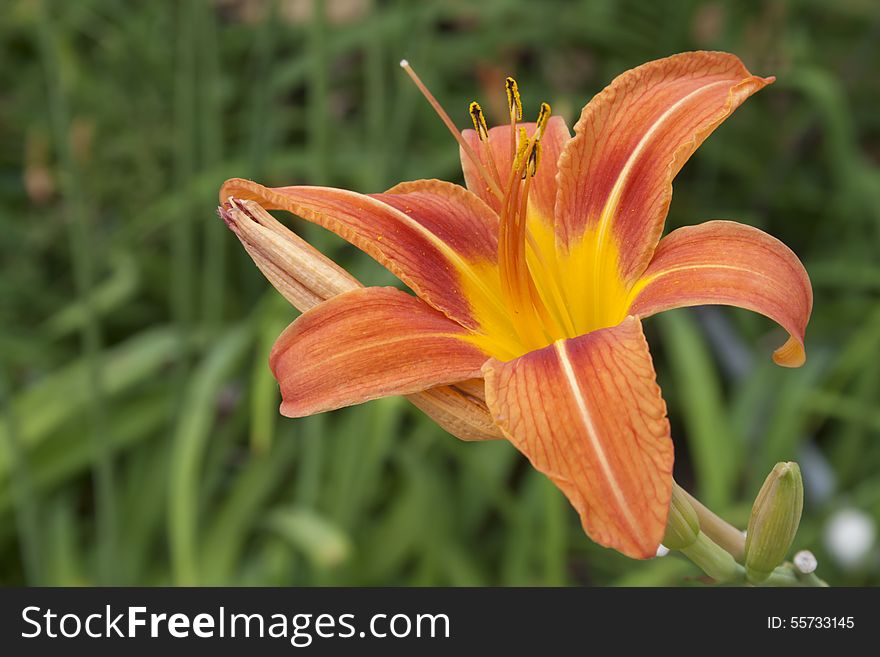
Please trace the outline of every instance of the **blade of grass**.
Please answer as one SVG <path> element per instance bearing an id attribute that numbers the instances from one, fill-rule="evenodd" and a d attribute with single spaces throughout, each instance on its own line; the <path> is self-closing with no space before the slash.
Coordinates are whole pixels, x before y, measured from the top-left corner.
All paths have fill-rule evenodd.
<path id="1" fill-rule="evenodd" d="M 740 460 L 739 437 L 732 435 L 716 369 L 704 339 L 694 319 L 685 311 L 659 314 L 654 320 L 660 328 L 672 375 L 672 386 L 678 399 L 688 438 L 688 447 L 692 453 L 700 499 L 713 509 L 722 509 L 731 501 Z"/>
<path id="2" fill-rule="evenodd" d="M 200 106 L 199 119 L 201 129 L 201 163 L 203 168 L 211 169 L 219 165 L 223 157 L 223 134 L 222 121 L 223 113 L 222 94 L 224 79 L 220 50 L 218 46 L 217 23 L 215 4 L 202 0 L 198 3 L 197 39 L 199 55 Z M 224 284 L 226 260 L 227 232 L 221 221 L 216 220 L 210 212 L 204 218 L 203 231 L 204 255 L 202 274 L 202 318 L 209 329 L 216 328 L 223 315 L 224 301 Z"/>
<path id="3" fill-rule="evenodd" d="M 810 438 L 811 415 L 805 412 L 817 382 L 825 370 L 825 359 L 821 353 L 813 353 L 805 365 L 795 371 L 777 371 L 775 375 L 778 381 L 777 388 L 773 395 L 769 418 L 765 422 L 747 472 L 748 476 L 746 490 L 757 491 L 775 462 L 796 459 L 801 442 Z"/>
<path id="4" fill-rule="evenodd" d="M 309 145 L 313 169 L 311 173 L 312 183 L 318 185 L 326 185 L 329 181 L 330 154 L 329 129 L 330 125 L 329 104 L 329 84 L 327 46 L 327 27 L 326 6 L 324 0 L 312 0 L 312 19 L 310 23 L 309 44 L 309 55 L 311 59 L 308 106 L 310 130 L 308 132 Z"/>
<path id="5" fill-rule="evenodd" d="M 852 421 L 843 426 L 839 440 L 835 441 L 832 453 L 835 474 L 839 477 L 842 488 L 846 488 L 854 484 L 868 472 L 864 464 L 864 455 L 870 451 L 872 434 L 879 430 L 871 431 L 869 426 L 862 422 Z M 870 368 L 861 372 L 854 386 L 855 406 L 861 409 L 863 414 L 868 414 L 868 409 L 877 408 L 876 400 L 880 398 L 880 369 Z"/>
<path id="6" fill-rule="evenodd" d="M 169 298 L 171 305 L 171 315 L 180 331 L 180 358 L 176 361 L 174 379 L 176 383 L 174 393 L 177 399 L 186 382 L 189 367 L 186 338 L 192 328 L 194 301 L 194 281 L 195 259 L 193 218 L 195 210 L 188 189 L 196 172 L 195 149 L 196 128 L 195 121 L 196 62 L 195 53 L 195 26 L 198 20 L 196 2 L 185 2 L 177 5 L 176 27 L 177 32 L 174 86 L 174 158 L 173 165 L 177 194 L 180 198 L 180 213 L 171 226 L 171 287 Z"/>
<path id="7" fill-rule="evenodd" d="M 250 400 L 250 443 L 254 454 L 265 454 L 270 450 L 279 416 L 279 396 L 278 385 L 268 364 L 268 356 L 275 341 L 285 327 L 292 321 L 294 312 L 282 297 L 273 290 L 268 290 L 259 314 L 258 338 L 251 371 Z"/>
<path id="8" fill-rule="evenodd" d="M 311 509 L 305 508 L 295 508 L 291 509 L 278 509 L 270 513 L 266 521 L 266 526 L 286 539 L 291 546 L 301 551 L 316 569 L 321 570 L 335 567 L 349 558 L 352 551 L 351 540 L 345 532 L 331 521 Z"/>
<path id="9" fill-rule="evenodd" d="M 0 398 L 6 425 L 5 440 L 0 445 L 0 452 L 6 450 L 7 460 L 11 465 L 13 501 L 20 556 L 25 576 L 25 583 L 32 586 L 44 585 L 42 561 L 40 551 L 43 544 L 39 519 L 39 502 L 32 483 L 29 463 L 21 447 L 17 429 L 17 420 L 9 398 L 5 372 L 0 368 Z"/>
<path id="10" fill-rule="evenodd" d="M 90 444 L 77 439 L 88 426 L 80 421 L 72 420 L 65 424 L 64 429 L 22 455 L 29 460 L 29 479 L 35 494 L 41 495 L 76 476 L 89 466 L 92 457 Z M 118 411 L 109 418 L 108 429 L 112 450 L 120 455 L 136 444 L 154 437 L 157 431 L 171 417 L 171 406 L 167 395 L 142 395 L 131 401 L 126 400 L 117 402 L 114 407 Z M 12 492 L 4 479 L 0 478 L 0 514 L 7 512 L 12 501 Z M 11 482 L 14 486 L 18 472 L 12 461 Z"/>
<path id="11" fill-rule="evenodd" d="M 83 328 L 89 320 L 88 308 L 98 316 L 105 316 L 121 308 L 139 291 L 140 277 L 136 261 L 132 254 L 127 252 L 109 256 L 111 270 L 107 278 L 92 290 L 88 302 L 84 304 L 80 299 L 62 307 L 45 321 L 43 328 L 50 339 L 56 339 Z"/>
<path id="12" fill-rule="evenodd" d="M 295 500 L 297 504 L 306 507 L 314 507 L 320 497 L 320 487 L 324 476 L 325 466 L 325 437 L 327 433 L 327 414 L 321 414 L 301 419 L 295 422 L 302 436 L 297 438 L 301 443 L 302 457 L 298 465 L 295 483 Z"/>
<path id="13" fill-rule="evenodd" d="M 45 71 L 49 112 L 55 145 L 59 157 L 64 212 L 69 219 L 68 240 L 77 297 L 83 305 L 84 322 L 79 332 L 82 351 L 86 360 L 88 373 L 90 432 L 93 448 L 93 483 L 95 490 L 96 522 L 99 554 L 97 561 L 100 583 L 109 584 L 114 582 L 114 565 L 116 561 L 116 526 L 114 464 L 105 429 L 105 400 L 102 371 L 100 364 L 103 339 L 100 326 L 93 308 L 95 249 L 93 231 L 89 224 L 87 208 L 81 192 L 83 188 L 78 165 L 70 150 L 71 127 L 66 93 L 67 85 L 61 74 L 61 55 L 58 49 L 60 36 L 53 12 L 40 2 L 40 18 L 38 22 L 39 49 Z"/>
<path id="14" fill-rule="evenodd" d="M 371 33 L 365 46 L 364 68 L 365 90 L 365 128 L 364 133 L 367 137 L 367 147 L 371 155 L 369 163 L 363 167 L 366 189 L 370 191 L 378 191 L 387 187 L 385 169 L 389 155 L 387 134 L 386 91 L 385 68 L 383 64 L 383 41 L 387 36 L 377 29 Z"/>
<path id="15" fill-rule="evenodd" d="M 542 586 L 563 586 L 566 581 L 566 562 L 568 515 L 568 504 L 558 489 L 545 479 L 542 491 L 543 495 L 542 521 L 543 525 L 540 547 L 542 554 Z"/>
<path id="16" fill-rule="evenodd" d="M 76 498 L 72 490 L 63 491 L 53 498 L 47 508 L 46 519 L 46 544 L 41 548 L 46 552 L 47 580 L 55 586 L 81 586 L 93 584 L 86 572 L 86 558 L 78 535 L 80 529 L 75 508 Z M 99 559 L 99 553 L 95 553 L 91 557 Z"/>
<path id="17" fill-rule="evenodd" d="M 236 566 L 253 531 L 265 517 L 265 507 L 289 471 L 298 448 L 297 441 L 290 435 L 283 435 L 269 452 L 250 456 L 246 464 L 237 474 L 225 495 L 214 509 L 210 517 L 210 523 L 205 530 L 201 562 L 206 581 L 212 584 L 228 582 L 235 577 Z"/>
<path id="18" fill-rule="evenodd" d="M 89 411 L 93 402 L 90 383 L 91 366 L 84 357 L 71 364 L 59 369 L 14 397 L 11 404 L 19 422 L 18 431 L 23 449 L 31 450 L 49 437 L 52 433 L 84 413 L 91 423 Z M 102 392 L 110 399 L 153 377 L 171 362 L 177 351 L 176 346 L 180 338 L 176 331 L 166 328 L 157 328 L 143 331 L 124 342 L 102 353 L 101 366 L 104 373 Z M 10 464 L 0 452 L 0 482 L 10 475 Z M 7 427 L 0 425 L 0 436 L 4 436 Z"/>
<path id="19" fill-rule="evenodd" d="M 216 411 L 216 399 L 229 374 L 243 356 L 251 341 L 251 329 L 247 326 L 240 326 L 228 331 L 207 354 L 195 370 L 182 399 L 181 410 L 174 434 L 169 466 L 169 487 L 167 517 L 172 580 L 175 585 L 194 586 L 201 581 L 198 565 L 198 557 L 200 468 Z"/>

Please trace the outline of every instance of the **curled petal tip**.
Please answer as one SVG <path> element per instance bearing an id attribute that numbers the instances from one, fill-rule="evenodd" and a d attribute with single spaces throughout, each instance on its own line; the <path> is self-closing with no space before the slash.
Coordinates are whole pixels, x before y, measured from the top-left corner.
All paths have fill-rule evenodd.
<path id="1" fill-rule="evenodd" d="M 225 208 L 225 206 L 220 205 L 222 206 L 218 206 L 216 211 L 218 216 L 225 222 L 227 226 L 231 228 L 231 218 Z"/>
<path id="2" fill-rule="evenodd" d="M 805 350 L 801 342 L 794 338 L 790 337 L 784 345 L 775 350 L 772 356 L 773 360 L 776 364 L 784 367 L 797 368 L 803 366 L 806 360 L 806 355 Z"/>
<path id="3" fill-rule="evenodd" d="M 774 362 L 783 367 L 801 367 L 806 358 L 803 341 L 813 302 L 812 288 L 806 271 L 797 256 L 780 241 L 755 228 L 728 221 L 710 221 L 699 225 L 677 229 L 662 239 L 638 285 L 630 311 L 643 317 L 666 309 L 705 304 L 720 304 L 736 306 L 761 313 L 780 324 L 789 334 L 789 340 L 772 354 Z"/>

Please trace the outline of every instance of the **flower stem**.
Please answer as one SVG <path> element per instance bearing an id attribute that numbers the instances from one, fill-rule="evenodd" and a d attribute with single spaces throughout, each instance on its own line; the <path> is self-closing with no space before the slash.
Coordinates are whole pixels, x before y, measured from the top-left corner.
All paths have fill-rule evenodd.
<path id="1" fill-rule="evenodd" d="M 686 491 L 680 487 L 674 481 L 673 485 L 679 488 L 694 508 L 700 522 L 701 530 L 715 543 L 727 552 L 739 563 L 743 563 L 745 556 L 745 535 L 735 527 L 718 516 Z"/>
<path id="2" fill-rule="evenodd" d="M 705 534 L 701 532 L 693 544 L 679 551 L 697 565 L 710 577 L 720 584 L 735 584 L 748 585 L 745 568 L 736 562 L 730 553 L 713 541 Z M 826 587 L 829 585 L 813 573 L 806 575 L 800 574 L 790 563 L 786 562 L 775 569 L 771 574 L 760 586 L 773 587 Z"/>
<path id="3" fill-rule="evenodd" d="M 720 584 L 749 585 L 743 565 L 745 550 L 745 538 L 742 532 L 719 517 L 674 482 L 675 487 L 681 491 L 694 508 L 700 523 L 700 531 L 694 542 L 678 551 L 699 567 L 707 575 Z M 805 574 L 800 572 L 789 562 L 785 562 L 776 568 L 760 586 L 777 587 L 828 587 L 826 583 L 814 573 Z"/>
<path id="4" fill-rule="evenodd" d="M 719 582 L 729 582 L 745 578 L 744 568 L 736 562 L 730 554 L 714 542 L 705 534 L 705 533 L 700 532 L 693 544 L 680 550 L 681 553 L 687 557 L 703 570 L 709 576 Z"/>

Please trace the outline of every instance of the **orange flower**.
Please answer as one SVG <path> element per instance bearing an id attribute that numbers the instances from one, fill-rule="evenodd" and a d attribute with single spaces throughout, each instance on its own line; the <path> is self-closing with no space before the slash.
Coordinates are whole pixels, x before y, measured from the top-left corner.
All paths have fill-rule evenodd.
<path id="1" fill-rule="evenodd" d="M 760 230 L 734 222 L 713 221 L 661 235 L 672 193 L 671 181 L 702 141 L 750 95 L 774 80 L 751 75 L 735 55 L 695 51 L 652 62 L 623 73 L 584 108 L 571 136 L 564 121 L 543 104 L 536 123 L 523 123 L 516 82 L 507 79 L 511 124 L 487 130 L 479 104 L 470 105 L 475 129 L 458 133 L 467 188 L 436 180 L 406 181 L 379 195 L 307 186 L 270 188 L 240 178 L 225 182 L 220 199 L 246 199 L 260 204 L 229 201 L 222 213 L 253 254 L 261 239 L 242 235 L 257 228 L 284 242 L 284 231 L 261 209 L 283 209 L 328 228 L 377 259 L 416 294 L 390 288 L 351 287 L 306 311 L 282 333 L 271 352 L 270 365 L 281 386 L 283 415 L 298 417 L 403 393 L 463 439 L 504 435 L 559 487 L 579 512 L 586 533 L 595 541 L 635 558 L 653 557 L 664 533 L 671 494 L 673 455 L 670 428 L 640 320 L 662 310 L 700 304 L 727 304 L 754 310 L 778 322 L 791 336 L 772 356 L 779 365 L 797 367 L 805 361 L 803 339 L 812 304 L 812 289 L 802 264 L 786 246 Z M 293 265 L 264 248 L 262 269 L 271 276 L 297 279 Z M 447 123 L 452 124 L 414 74 L 405 67 Z"/>

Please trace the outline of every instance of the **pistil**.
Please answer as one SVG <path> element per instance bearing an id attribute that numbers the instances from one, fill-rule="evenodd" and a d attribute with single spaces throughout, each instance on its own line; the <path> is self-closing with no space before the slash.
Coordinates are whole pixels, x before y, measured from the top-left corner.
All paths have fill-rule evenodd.
<path id="1" fill-rule="evenodd" d="M 452 120 L 410 65 L 406 59 L 400 61 L 401 68 L 407 73 L 419 90 L 427 100 L 459 144 L 465 154 L 472 162 L 486 183 L 491 193 L 500 199 L 502 194 L 497 182 L 491 177 L 474 151 L 464 139 Z"/>

